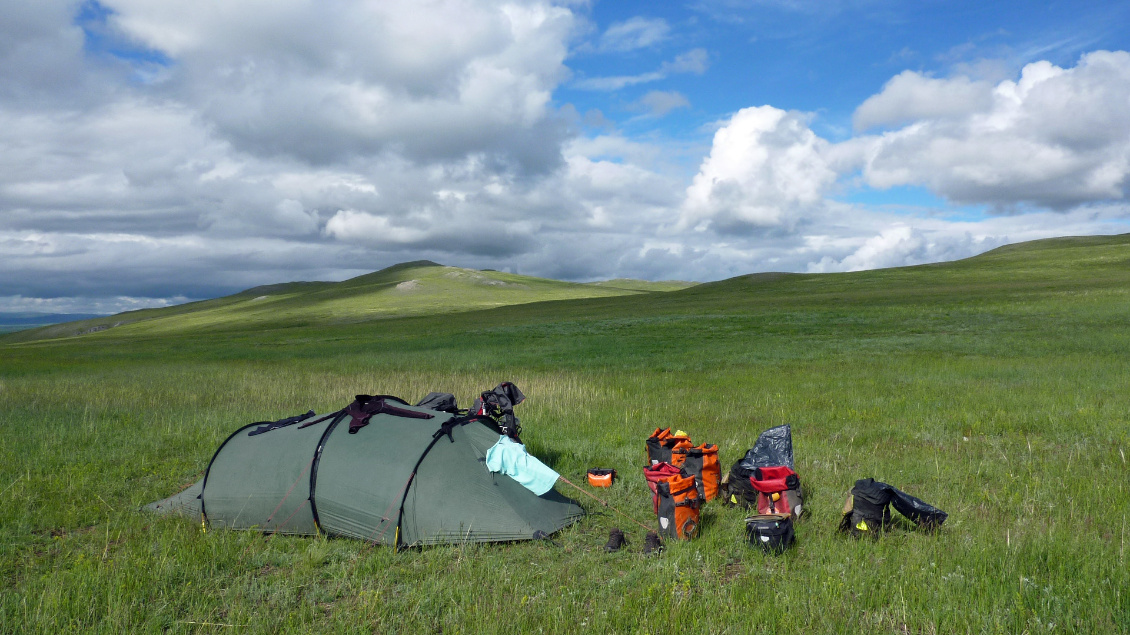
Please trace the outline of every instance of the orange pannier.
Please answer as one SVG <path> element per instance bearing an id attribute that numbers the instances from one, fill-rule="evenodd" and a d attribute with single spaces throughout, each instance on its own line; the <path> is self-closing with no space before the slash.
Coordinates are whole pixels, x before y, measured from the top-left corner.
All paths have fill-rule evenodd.
<path id="1" fill-rule="evenodd" d="M 719 494 L 719 486 L 721 479 L 721 468 L 718 456 L 718 446 L 711 444 L 706 444 L 696 447 L 692 447 L 686 446 L 678 446 L 672 449 L 672 464 L 681 467 L 697 477 L 699 496 L 703 501 L 714 500 Z"/>
<path id="2" fill-rule="evenodd" d="M 657 428 L 651 437 L 647 439 L 646 446 L 648 457 L 648 465 L 663 462 L 678 466 L 673 459 L 672 450 L 677 447 L 694 447 L 688 436 L 677 436 L 671 433 L 670 428 L 662 429 Z"/>
<path id="3" fill-rule="evenodd" d="M 657 491 L 659 502 L 657 513 L 661 536 L 689 540 L 697 535 L 700 519 L 700 507 L 701 501 L 698 496 L 698 490 L 695 477 L 675 475 L 658 482 Z"/>

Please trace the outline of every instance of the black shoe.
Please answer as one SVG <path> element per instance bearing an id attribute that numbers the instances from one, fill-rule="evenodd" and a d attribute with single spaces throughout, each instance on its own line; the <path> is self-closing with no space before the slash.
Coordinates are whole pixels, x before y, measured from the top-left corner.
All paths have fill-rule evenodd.
<path id="1" fill-rule="evenodd" d="M 626 538 L 623 533 L 619 528 L 613 528 L 610 532 L 608 541 L 604 547 L 605 551 L 610 553 L 617 551 L 627 543 Z"/>
<path id="2" fill-rule="evenodd" d="M 643 550 L 644 555 L 660 553 L 663 549 L 662 543 L 656 532 L 652 531 L 647 533 Z"/>

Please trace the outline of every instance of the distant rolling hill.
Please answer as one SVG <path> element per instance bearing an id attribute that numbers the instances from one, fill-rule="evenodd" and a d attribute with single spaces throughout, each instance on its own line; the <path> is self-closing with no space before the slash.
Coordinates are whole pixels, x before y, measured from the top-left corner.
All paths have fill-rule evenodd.
<path id="1" fill-rule="evenodd" d="M 27 329 L 66 322 L 95 319 L 105 317 L 104 314 L 72 313 L 19 312 L 0 312 L 0 333 Z"/>
<path id="2" fill-rule="evenodd" d="M 416 261 L 401 264 L 341 282 L 295 282 L 260 286 L 229 296 L 170 307 L 140 310 L 23 331 L 9 335 L 4 340 L 11 342 L 87 335 L 111 329 L 120 334 L 153 334 L 199 330 L 293 326 L 357 322 L 391 317 L 458 312 L 552 300 L 611 297 L 669 291 L 690 287 L 696 283 L 673 281 L 654 282 L 622 279 L 593 283 L 574 283 L 487 270 L 476 270 L 442 265 L 429 261 Z"/>
<path id="3" fill-rule="evenodd" d="M 349 324 L 397 317 L 439 315 L 498 308 L 506 313 L 485 314 L 481 319 L 508 322 L 537 322 L 667 314 L 695 315 L 825 306 L 911 304 L 926 307 L 955 301 L 976 302 L 1016 293 L 1072 296 L 1079 293 L 1124 293 L 1130 285 L 1130 234 L 1057 238 L 1009 245 L 966 259 L 951 262 L 846 273 L 815 274 L 755 273 L 706 284 L 620 280 L 581 284 L 492 271 L 443 266 L 429 261 L 410 262 L 341 282 L 296 282 L 256 287 L 228 297 L 26 330 L 2 336 L 2 344 L 96 333 L 110 329 L 122 337 L 218 331 L 247 331 L 274 328 Z M 537 304 L 548 300 L 572 300 L 550 305 Z"/>

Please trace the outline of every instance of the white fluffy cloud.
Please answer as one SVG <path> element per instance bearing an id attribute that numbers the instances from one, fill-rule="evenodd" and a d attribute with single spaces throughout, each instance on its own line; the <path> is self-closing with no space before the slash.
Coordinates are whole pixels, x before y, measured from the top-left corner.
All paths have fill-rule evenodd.
<path id="1" fill-rule="evenodd" d="M 807 271 L 813 273 L 840 271 L 856 271 L 919 264 L 964 258 L 1003 244 L 999 237 L 975 236 L 967 232 L 955 231 L 953 227 L 932 228 L 916 228 L 894 219 L 889 225 L 877 229 L 878 233 L 869 237 L 841 239 L 836 247 L 822 243 L 824 236 L 808 236 L 809 247 L 824 253 L 820 260 L 808 262 Z M 831 255 L 828 251 L 845 253 L 842 257 Z"/>
<path id="2" fill-rule="evenodd" d="M 515 235 L 509 254 L 530 248 L 525 215 L 566 216 L 572 212 L 528 194 L 533 184 L 565 169 L 562 147 L 569 137 L 567 119 L 550 103 L 552 91 L 569 73 L 563 63 L 575 21 L 570 10 L 542 1 L 445 0 L 424 8 L 409 2 L 232 2 L 195 5 L 108 0 L 101 4 L 72 2 L 25 3 L 6 9 L 0 41 L 0 296 L 104 294 L 116 284 L 124 294 L 199 297 L 292 277 L 338 278 L 390 264 L 412 249 L 431 249 L 436 260 L 485 251 L 469 238 L 476 232 Z M 490 191 L 523 192 L 521 208 L 506 207 L 519 199 L 493 196 Z M 113 54 L 88 38 L 112 41 Z M 279 255 L 309 252 L 308 260 Z"/>
<path id="3" fill-rule="evenodd" d="M 1101 51 L 1085 55 L 1075 67 L 1063 69 L 1042 61 L 1025 66 L 1018 81 L 1004 81 L 994 85 L 962 76 L 938 80 L 908 71 L 896 76 L 855 111 L 857 129 L 888 128 L 883 132 L 832 143 L 814 134 L 806 116 L 767 106 L 743 109 L 722 124 L 683 201 L 678 229 L 692 228 L 715 236 L 715 249 L 747 233 L 751 252 L 764 242 L 788 236 L 802 239 L 793 255 L 809 254 L 805 271 L 859 270 L 965 257 L 1006 242 L 1061 235 L 1073 228 L 1082 233 L 1123 230 L 1130 208 L 1124 203 L 1130 183 L 1130 53 Z M 860 185 L 878 189 L 917 185 L 956 203 L 987 205 L 991 210 L 1019 212 L 975 223 L 939 220 L 945 210 L 906 211 L 901 215 L 835 201 L 837 193 Z"/>
<path id="4" fill-rule="evenodd" d="M 890 80 L 880 93 L 865 100 L 854 113 L 853 124 L 857 132 L 879 126 L 902 125 L 921 120 L 945 120 L 966 117 L 988 111 L 993 106 L 992 86 L 986 82 L 975 81 L 960 76 L 949 79 L 939 79 L 928 77 L 912 71 L 904 71 Z"/>
<path id="5" fill-rule="evenodd" d="M 1007 242 L 1064 234 L 1120 231 L 1125 225 L 1130 119 L 1130 53 L 1093 52 L 1068 69 L 1035 62 L 1014 80 L 995 83 L 901 72 L 855 112 L 856 137 L 833 143 L 814 132 L 815 115 L 764 106 L 740 110 L 721 121 L 707 152 L 704 139 L 666 139 L 605 127 L 599 136 L 579 135 L 581 115 L 557 100 L 567 86 L 609 90 L 655 82 L 657 88 L 626 104 L 657 117 L 690 104 L 685 94 L 658 83 L 677 74 L 703 74 L 716 53 L 695 47 L 673 56 L 674 26 L 655 19 L 631 19 L 591 36 L 587 51 L 667 54 L 647 73 L 572 81 L 568 54 L 579 36 L 577 6 L 538 0 L 441 0 L 435 3 L 235 0 L 188 5 L 129 0 L 49 0 L 7 5 L 0 26 L 0 307 L 124 308 L 227 293 L 259 284 L 300 279 L 340 279 L 406 260 L 420 259 L 579 280 L 624 276 L 708 280 L 760 270 L 835 271 L 954 259 Z M 946 208 L 895 210 L 842 202 L 844 191 L 916 186 L 952 201 L 987 205 L 1014 213 L 971 220 L 948 218 Z"/>
<path id="6" fill-rule="evenodd" d="M 1028 64 L 1017 81 L 1004 81 L 995 86 L 959 78 L 936 80 L 905 72 L 887 84 L 883 92 L 865 102 L 856 113 L 856 122 L 865 126 L 904 121 L 913 123 L 875 137 L 856 140 L 856 147 L 863 153 L 863 177 L 872 187 L 885 188 L 902 185 L 922 185 L 954 202 L 987 204 L 1007 210 L 1021 204 L 1064 210 L 1087 202 L 1125 199 L 1130 173 L 1130 53 L 1098 51 L 1084 56 L 1074 68 L 1063 69 L 1046 62 Z"/>
<path id="7" fill-rule="evenodd" d="M 704 161 L 687 192 L 679 227 L 704 230 L 710 227 L 723 232 L 749 227 L 789 226 L 823 204 L 825 193 L 838 176 L 828 165 L 828 143 L 810 131 L 805 117 L 768 106 L 740 110 L 715 134 L 711 153 Z"/>
<path id="8" fill-rule="evenodd" d="M 882 92 L 866 100 L 855 112 L 856 127 L 903 125 L 876 135 L 864 135 L 834 145 L 814 134 L 804 117 L 767 106 L 739 111 L 716 133 L 711 153 L 702 164 L 684 202 L 683 225 L 702 227 L 704 222 L 724 228 L 739 224 L 761 227 L 787 225 L 818 210 L 833 184 L 859 170 L 866 185 L 880 189 L 902 186 L 924 186 L 937 195 L 962 204 L 985 204 L 1010 212 L 1023 205 L 1062 210 L 1088 203 L 1126 199 L 1130 178 L 1130 56 L 1127 52 L 1094 52 L 1083 57 L 1077 66 L 1066 70 L 1042 61 L 1025 66 L 1018 81 L 1003 81 L 995 86 L 963 77 L 941 80 L 906 71 L 889 81 Z"/>
<path id="9" fill-rule="evenodd" d="M 283 153 L 316 163 L 390 151 L 421 161 L 457 159 L 471 153 L 485 153 L 527 171 L 542 172 L 560 163 L 561 128 L 549 106 L 552 91 L 568 72 L 563 63 L 574 21 L 570 11 L 541 2 L 492 3 L 475 0 L 444 0 L 426 5 L 407 1 L 355 2 L 340 0 L 314 3 L 307 0 L 251 1 L 184 5 L 136 0 L 104 0 L 116 12 L 109 21 L 124 37 L 174 58 L 179 70 L 164 89 L 178 100 L 189 104 L 242 150 L 265 156 Z"/>

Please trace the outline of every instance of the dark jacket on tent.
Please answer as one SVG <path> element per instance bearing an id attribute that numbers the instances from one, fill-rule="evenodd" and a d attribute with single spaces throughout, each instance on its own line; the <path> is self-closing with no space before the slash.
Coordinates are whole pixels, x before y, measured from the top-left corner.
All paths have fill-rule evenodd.
<path id="1" fill-rule="evenodd" d="M 411 406 L 396 398 L 360 396 L 348 409 L 320 418 L 312 413 L 282 421 L 287 423 L 255 434 L 265 423 L 250 424 L 234 432 L 216 452 L 202 480 L 181 493 L 147 506 L 152 511 L 188 515 L 213 526 L 290 534 L 344 536 L 396 546 L 468 542 L 507 541 L 545 537 L 576 521 L 584 511 L 573 501 L 552 490 L 538 497 L 507 475 L 489 472 L 484 462 L 487 451 L 500 440 L 500 429 L 487 417 L 458 417 L 454 413 Z"/>

